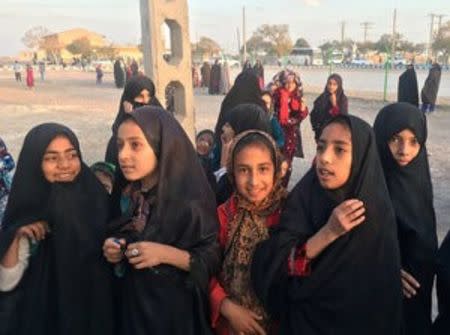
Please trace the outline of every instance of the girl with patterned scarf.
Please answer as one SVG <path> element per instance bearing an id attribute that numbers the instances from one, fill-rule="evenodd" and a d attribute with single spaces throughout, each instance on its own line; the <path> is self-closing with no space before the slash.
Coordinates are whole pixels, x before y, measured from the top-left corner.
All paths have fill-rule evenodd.
<path id="1" fill-rule="evenodd" d="M 220 223 L 219 242 L 223 251 L 223 261 L 222 268 L 218 277 L 211 280 L 210 287 L 210 297 L 212 317 L 212 325 L 216 334 L 224 335 L 233 334 L 269 334 L 274 333 L 273 323 L 255 295 L 251 286 L 250 275 L 250 267 L 254 249 L 259 242 L 269 238 L 269 227 L 278 224 L 282 203 L 285 197 L 285 190 L 281 184 L 281 164 L 275 142 L 267 133 L 257 130 L 248 130 L 237 136 L 233 141 L 228 167 L 229 177 L 235 188 L 235 193 L 222 205 L 217 209 Z"/>
<path id="2" fill-rule="evenodd" d="M 12 179 L 11 172 L 14 169 L 15 165 L 14 161 L 12 157 L 9 153 L 5 144 L 0 137 L 0 229 L 4 212 L 6 207 L 8 196 L 10 189 Z"/>
<path id="3" fill-rule="evenodd" d="M 282 86 L 277 89 L 274 94 L 274 100 L 275 112 L 278 117 L 279 122 L 284 132 L 285 142 L 282 152 L 290 166 L 286 175 L 283 179 L 283 185 L 287 187 L 292 171 L 292 163 L 294 156 L 303 158 L 302 140 L 300 130 L 300 123 L 307 117 L 309 112 L 305 101 L 303 97 L 303 88 L 299 75 L 291 71 L 287 70 L 280 73 L 276 80 L 280 81 Z"/>

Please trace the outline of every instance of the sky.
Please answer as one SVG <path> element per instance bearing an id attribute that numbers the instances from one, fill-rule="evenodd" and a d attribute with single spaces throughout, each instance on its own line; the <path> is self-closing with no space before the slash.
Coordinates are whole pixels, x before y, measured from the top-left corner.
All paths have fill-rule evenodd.
<path id="1" fill-rule="evenodd" d="M 442 22 L 450 21 L 450 0 L 444 0 L 269 0 L 188 0 L 189 9 L 191 41 L 195 41 L 204 35 L 213 38 L 228 51 L 237 51 L 237 27 L 242 32 L 242 7 L 246 7 L 247 27 L 247 38 L 260 24 L 289 24 L 291 37 L 293 41 L 300 37 L 306 38 L 311 45 L 316 47 L 328 40 L 340 39 L 342 21 L 346 22 L 345 37 L 358 41 L 363 40 L 363 30 L 360 22 L 370 22 L 374 24 L 368 33 L 368 39 L 375 41 L 384 33 L 392 33 L 393 10 L 397 7 L 397 30 L 407 38 L 416 43 L 428 41 L 430 26 L 429 13 L 448 15 Z M 105 35 L 110 41 L 122 44 L 127 43 L 138 44 L 141 38 L 140 25 L 139 0 L 1 0 L 0 11 L 0 56 L 12 56 L 26 49 L 20 40 L 25 31 L 35 26 L 44 26 L 54 33 L 78 27 L 82 27 Z"/>

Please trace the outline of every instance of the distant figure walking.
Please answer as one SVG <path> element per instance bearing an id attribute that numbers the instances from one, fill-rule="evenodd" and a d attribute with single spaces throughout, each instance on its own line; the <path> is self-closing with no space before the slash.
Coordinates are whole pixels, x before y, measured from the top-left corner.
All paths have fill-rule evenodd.
<path id="1" fill-rule="evenodd" d="M 26 74 L 26 83 L 28 88 L 31 89 L 34 87 L 34 74 L 33 67 L 29 64 L 27 65 Z"/>
<path id="2" fill-rule="evenodd" d="M 45 61 L 43 61 L 43 60 L 39 62 L 39 67 L 40 77 L 41 81 L 45 81 L 46 66 Z"/>
<path id="3" fill-rule="evenodd" d="M 21 64 L 16 60 L 14 64 L 13 68 L 15 75 L 15 80 L 18 82 L 22 82 L 21 74 L 22 68 Z"/>
<path id="4" fill-rule="evenodd" d="M 430 70 L 421 93 L 422 103 L 422 111 L 425 113 L 429 113 L 434 112 L 436 101 L 440 83 L 441 75 L 441 66 L 436 62 L 434 62 Z"/>
<path id="5" fill-rule="evenodd" d="M 102 84 L 103 72 L 101 65 L 100 63 L 98 66 L 97 64 L 96 71 L 96 84 L 98 85 Z"/>

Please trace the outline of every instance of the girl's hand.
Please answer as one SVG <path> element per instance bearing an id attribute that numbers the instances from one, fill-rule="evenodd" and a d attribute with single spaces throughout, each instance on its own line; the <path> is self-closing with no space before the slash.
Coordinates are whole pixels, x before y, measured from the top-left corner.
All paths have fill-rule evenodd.
<path id="1" fill-rule="evenodd" d="M 118 240 L 114 238 L 109 238 L 105 240 L 102 250 L 103 248 L 103 254 L 107 261 L 113 264 L 119 263 L 123 258 L 123 255 L 122 248 L 126 245 L 126 241 L 123 239 Z"/>
<path id="2" fill-rule="evenodd" d="M 222 315 L 228 320 L 233 330 L 233 334 L 251 334 L 266 335 L 266 333 L 258 322 L 262 317 L 256 314 L 248 309 L 241 306 L 235 303 L 231 300 L 229 298 L 225 298 L 222 303 L 220 310 Z"/>
<path id="3" fill-rule="evenodd" d="M 40 241 L 46 238 L 45 237 L 45 236 L 49 230 L 48 228 L 48 224 L 46 222 L 42 221 L 38 221 L 38 222 L 23 226 L 17 230 L 16 234 L 16 238 L 26 237 L 34 242 Z"/>
<path id="4" fill-rule="evenodd" d="M 302 96 L 301 101 L 301 107 L 300 109 L 303 113 L 307 108 L 307 102 L 304 96 L 303 98 Z"/>
<path id="5" fill-rule="evenodd" d="M 334 209 L 327 223 L 327 227 L 336 238 L 337 238 L 347 233 L 359 225 L 364 222 L 365 218 L 364 214 L 365 212 L 365 208 L 363 202 L 357 199 L 350 199 L 342 203 Z"/>
<path id="6" fill-rule="evenodd" d="M 133 110 L 133 106 L 130 102 L 126 101 L 124 101 L 123 104 L 124 109 L 125 113 L 129 113 Z"/>
<path id="7" fill-rule="evenodd" d="M 334 93 L 330 95 L 330 102 L 333 107 L 335 107 L 337 105 L 337 101 L 336 94 Z"/>
<path id="8" fill-rule="evenodd" d="M 420 283 L 410 274 L 406 271 L 402 269 L 401 270 L 401 277 L 403 289 L 403 295 L 409 299 L 413 298 L 417 293 L 417 291 L 416 290 L 420 288 Z"/>
<path id="9" fill-rule="evenodd" d="M 126 257 L 127 257 L 129 262 L 135 269 L 139 269 L 150 268 L 162 264 L 166 258 L 167 254 L 169 251 L 167 246 L 162 244 L 151 242 L 139 242 L 135 243 L 129 244 L 125 253 Z"/>

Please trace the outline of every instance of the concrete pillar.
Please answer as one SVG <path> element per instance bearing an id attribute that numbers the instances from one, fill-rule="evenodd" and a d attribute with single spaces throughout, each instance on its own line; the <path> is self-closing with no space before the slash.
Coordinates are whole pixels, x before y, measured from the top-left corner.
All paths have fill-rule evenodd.
<path id="1" fill-rule="evenodd" d="M 165 92 L 168 85 L 174 88 L 174 114 L 189 136 L 193 141 L 195 134 L 195 124 L 191 62 L 191 48 L 189 34 L 189 25 L 187 0 L 140 0 L 141 23 L 145 73 L 154 81 L 156 88 L 156 95 L 165 106 Z M 170 30 L 170 40 L 171 50 L 170 54 L 166 53 L 166 39 L 163 28 L 166 24 Z"/>

